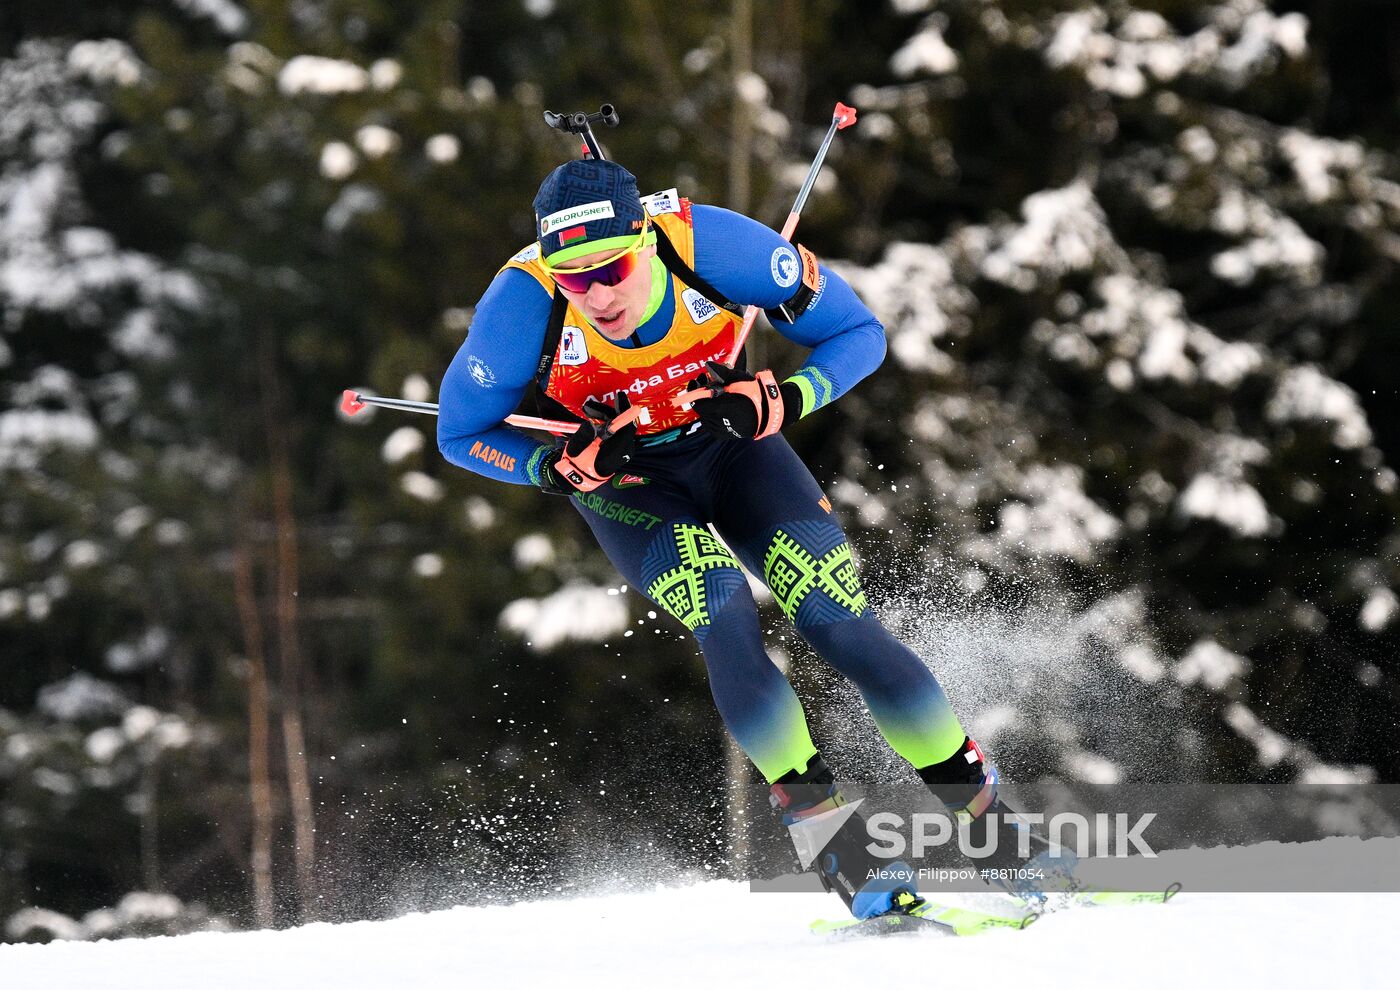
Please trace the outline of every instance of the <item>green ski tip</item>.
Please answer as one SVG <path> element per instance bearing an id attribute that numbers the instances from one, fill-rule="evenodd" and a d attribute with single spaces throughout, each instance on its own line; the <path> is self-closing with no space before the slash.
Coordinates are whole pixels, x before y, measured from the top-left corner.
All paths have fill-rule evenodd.
<path id="1" fill-rule="evenodd" d="M 1080 894 L 1079 903 L 1085 906 L 1127 906 L 1141 904 L 1166 903 L 1182 889 L 1180 882 L 1175 882 L 1164 890 L 1145 892 L 1103 891 Z"/>

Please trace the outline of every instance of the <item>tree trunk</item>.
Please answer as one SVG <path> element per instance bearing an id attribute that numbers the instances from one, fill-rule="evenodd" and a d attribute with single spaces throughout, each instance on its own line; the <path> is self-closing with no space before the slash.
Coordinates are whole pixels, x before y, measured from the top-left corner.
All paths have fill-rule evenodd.
<path id="1" fill-rule="evenodd" d="M 160 755 L 158 747 L 152 742 L 150 746 L 150 759 L 142 769 L 139 790 L 141 809 L 139 817 L 139 832 L 143 885 L 149 891 L 158 892 L 163 889 L 160 879 L 158 817 L 157 810 L 159 763 Z"/>
<path id="2" fill-rule="evenodd" d="M 263 334 L 264 350 L 262 362 L 264 424 L 272 477 L 272 504 L 276 535 L 276 623 L 280 669 L 281 720 L 294 832 L 294 859 L 302 922 L 314 920 L 316 903 L 315 876 L 315 827 L 308 758 L 302 712 L 302 670 L 298 631 L 298 544 L 293 501 L 293 482 L 286 442 L 278 423 L 280 408 L 278 398 L 277 371 L 268 333 Z"/>
<path id="3" fill-rule="evenodd" d="M 264 643 L 257 607 L 252 563 L 245 534 L 240 527 L 234 550 L 234 590 L 243 631 L 248 665 L 248 749 L 250 802 L 252 810 L 251 864 L 254 888 L 253 905 L 255 921 L 259 928 L 271 928 L 275 922 L 272 867 L 273 812 L 269 752 L 269 690 Z"/>
<path id="4" fill-rule="evenodd" d="M 736 879 L 748 879 L 748 867 L 750 856 L 747 810 L 749 802 L 750 764 L 747 756 L 726 730 L 725 739 L 728 786 L 726 815 L 728 860 L 732 876 Z"/>
<path id="5" fill-rule="evenodd" d="M 742 96 L 742 80 L 753 72 L 752 36 L 752 0 L 733 0 L 731 44 L 733 89 L 728 194 L 728 207 L 737 212 L 746 213 L 750 207 L 751 193 L 751 165 L 753 109 Z"/>

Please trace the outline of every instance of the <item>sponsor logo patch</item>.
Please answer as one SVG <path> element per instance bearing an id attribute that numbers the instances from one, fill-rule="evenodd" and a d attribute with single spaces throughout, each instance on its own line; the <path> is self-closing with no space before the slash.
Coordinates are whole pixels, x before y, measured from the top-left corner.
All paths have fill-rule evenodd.
<path id="1" fill-rule="evenodd" d="M 721 348 L 710 354 L 703 354 L 695 360 L 683 363 L 678 361 L 647 377 L 637 377 L 629 384 L 620 389 L 614 389 L 601 394 L 590 394 L 580 401 L 580 405 L 589 401 L 595 401 L 615 406 L 619 391 L 626 391 L 632 398 L 633 404 L 637 404 L 637 398 L 652 390 L 667 385 L 688 380 L 706 369 L 706 363 L 711 360 L 718 361 L 722 360 L 728 355 L 728 346 Z"/>
<path id="2" fill-rule="evenodd" d="M 484 388 L 489 388 L 495 385 L 497 380 L 494 374 L 487 364 L 475 355 L 468 358 L 468 371 L 473 380 L 480 386 Z"/>
<path id="3" fill-rule="evenodd" d="M 586 363 L 589 357 L 583 330 L 577 326 L 570 325 L 562 328 L 559 356 L 559 364 L 567 366 L 577 366 Z"/>
<path id="4" fill-rule="evenodd" d="M 802 245 L 798 245 L 798 249 L 802 262 L 802 279 L 805 285 L 815 293 L 819 290 L 820 279 L 819 264 L 814 254 Z"/>
<path id="5" fill-rule="evenodd" d="M 474 442 L 469 452 L 470 456 L 478 459 L 489 465 L 494 465 L 507 472 L 514 471 L 516 463 L 516 458 L 506 455 L 500 451 L 478 440 Z"/>
<path id="6" fill-rule="evenodd" d="M 618 521 L 626 525 L 641 527 L 649 531 L 662 521 L 660 517 L 636 508 L 630 508 L 621 503 L 612 501 L 594 493 L 575 492 L 572 497 L 582 505 L 605 519 Z"/>
<path id="7" fill-rule="evenodd" d="M 567 208 L 540 219 L 540 235 L 548 234 L 551 230 L 564 226 L 585 223 L 589 221 L 615 217 L 612 201 L 604 200 Z"/>
<path id="8" fill-rule="evenodd" d="M 801 274 L 801 266 L 797 254 L 790 246 L 784 245 L 775 249 L 770 260 L 770 268 L 772 276 L 777 285 L 783 288 L 788 288 L 796 284 Z"/>
<path id="9" fill-rule="evenodd" d="M 681 198 L 676 187 L 653 193 L 641 198 L 642 203 L 647 213 L 653 217 L 665 213 L 679 213 L 681 209 Z"/>
<path id="10" fill-rule="evenodd" d="M 682 291 L 682 300 L 691 317 L 697 324 L 706 322 L 719 313 L 721 309 L 699 292 L 691 287 Z"/>
<path id="11" fill-rule="evenodd" d="M 520 251 L 511 258 L 512 262 L 527 263 L 535 260 L 539 257 L 540 251 L 540 247 L 538 243 L 534 243 Z"/>
<path id="12" fill-rule="evenodd" d="M 613 488 L 622 489 L 636 487 L 649 484 L 651 479 L 633 474 L 618 474 L 613 481 Z"/>

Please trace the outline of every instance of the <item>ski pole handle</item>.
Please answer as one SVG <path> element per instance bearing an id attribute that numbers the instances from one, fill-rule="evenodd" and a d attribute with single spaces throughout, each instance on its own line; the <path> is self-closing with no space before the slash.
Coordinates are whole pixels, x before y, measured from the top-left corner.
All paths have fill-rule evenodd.
<path id="1" fill-rule="evenodd" d="M 649 425 L 652 421 L 648 406 L 630 406 L 608 421 L 601 436 L 606 437 L 615 434 L 634 421 L 641 425 Z"/>
<path id="2" fill-rule="evenodd" d="M 723 392 L 722 388 L 703 387 L 683 392 L 673 398 L 673 404 L 687 409 L 691 403 L 699 400 L 717 397 Z"/>

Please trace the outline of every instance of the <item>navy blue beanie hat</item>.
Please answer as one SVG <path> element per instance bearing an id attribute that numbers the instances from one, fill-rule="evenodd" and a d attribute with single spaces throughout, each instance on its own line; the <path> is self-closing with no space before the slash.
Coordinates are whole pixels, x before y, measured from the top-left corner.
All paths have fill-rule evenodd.
<path id="1" fill-rule="evenodd" d="M 570 161 L 553 170 L 542 182 L 533 203 L 537 236 L 545 262 L 557 265 L 578 256 L 596 251 L 625 248 L 635 241 L 646 222 L 635 177 L 619 164 L 607 160 L 579 159 Z"/>

